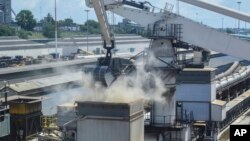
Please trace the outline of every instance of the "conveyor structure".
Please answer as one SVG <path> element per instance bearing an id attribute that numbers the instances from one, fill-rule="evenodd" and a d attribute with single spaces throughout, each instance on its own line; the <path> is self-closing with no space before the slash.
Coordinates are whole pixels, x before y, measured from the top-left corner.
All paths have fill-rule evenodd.
<path id="1" fill-rule="evenodd" d="M 93 69 L 86 69 L 89 70 L 95 70 L 92 72 L 99 72 L 93 75 L 95 79 L 104 83 L 108 83 L 102 80 L 103 76 L 107 73 L 118 73 L 113 71 L 111 66 L 111 50 L 115 44 L 113 35 L 110 30 L 109 24 L 107 18 L 106 11 L 110 11 L 137 23 L 147 28 L 147 37 L 151 40 L 149 52 L 151 52 L 156 59 L 155 61 L 151 62 L 150 66 L 154 68 L 160 68 L 165 67 L 165 68 L 178 70 L 178 69 L 186 66 L 195 67 L 201 67 L 205 66 L 209 59 L 209 51 L 214 51 L 243 59 L 250 60 L 249 54 L 250 50 L 250 42 L 238 38 L 209 27 L 179 15 L 172 12 L 168 3 L 164 9 L 158 9 L 148 2 L 138 2 L 126 0 L 85 0 L 88 7 L 94 8 L 101 28 L 104 44 L 104 48 L 107 49 L 107 54 L 105 58 L 99 59 L 99 63 L 95 66 L 89 67 Z M 235 17 L 248 22 L 250 15 L 227 8 L 199 0 L 192 1 L 190 0 L 183 0 L 183 1 L 218 13 L 233 17 Z M 181 64 L 179 60 L 185 59 L 184 55 L 178 54 L 179 48 L 188 48 L 193 50 L 194 58 L 189 62 L 185 62 Z M 167 83 L 170 78 L 165 78 Z M 168 83 L 173 84 L 174 80 Z M 114 80 L 118 76 L 113 76 Z M 100 72 L 104 74 L 101 75 Z"/>
<path id="2" fill-rule="evenodd" d="M 161 9 L 160 12 L 154 12 L 156 8 L 149 5 L 148 8 L 143 8 L 133 7 L 133 5 L 127 5 L 127 0 L 99 0 L 103 5 L 105 9 L 113 12 L 123 17 L 130 19 L 130 20 L 149 28 L 154 36 L 162 36 L 173 35 L 173 37 L 177 37 L 178 25 L 181 25 L 180 29 L 181 36 L 179 37 L 180 41 L 200 47 L 204 49 L 216 51 L 222 53 L 244 59 L 250 60 L 248 53 L 250 52 L 250 43 L 246 41 L 240 39 L 214 29 L 181 16 L 173 13 L 167 9 Z M 222 14 L 249 22 L 250 17 L 247 13 L 240 12 L 227 8 L 199 0 L 181 0 L 198 6 L 204 8 L 211 10 L 218 13 Z M 96 10 L 96 0 L 86 0 L 86 4 L 90 7 L 94 7 Z M 104 22 L 100 22 L 101 26 L 106 24 Z M 176 26 L 172 29 L 171 26 Z M 104 34 L 106 32 L 109 30 L 105 30 Z M 241 52 L 237 51 L 241 49 Z M 100 15 L 97 13 L 98 17 Z"/>
<path id="3" fill-rule="evenodd" d="M 250 69 L 247 67 L 240 67 L 237 62 L 226 72 L 215 77 L 216 73 L 214 68 L 203 68 L 209 60 L 209 53 L 212 51 L 232 56 L 246 60 L 250 60 L 250 42 L 241 39 L 226 33 L 217 30 L 172 12 L 171 7 L 167 3 L 164 9 L 159 9 L 148 2 L 139 2 L 127 0 L 86 0 L 87 7 L 94 8 L 101 26 L 103 35 L 107 35 L 109 29 L 104 27 L 108 26 L 104 11 L 110 11 L 120 16 L 128 19 L 147 28 L 147 36 L 151 41 L 150 45 L 145 58 L 145 67 L 147 72 L 159 72 L 167 91 L 161 95 L 166 97 L 165 101 L 153 101 L 153 105 L 150 112 L 150 128 L 153 128 L 157 136 L 157 140 L 165 140 L 168 135 L 173 136 L 178 134 L 172 133 L 171 129 L 167 128 L 178 121 L 184 123 L 188 123 L 194 121 L 204 121 L 205 125 L 204 132 L 198 137 L 202 140 L 215 140 L 216 132 L 217 129 L 216 124 L 223 121 L 226 117 L 226 101 L 217 98 L 217 91 L 226 87 L 235 85 L 234 83 L 250 74 Z M 250 22 L 250 16 L 247 14 L 200 0 L 179 0 L 211 11 L 245 21 Z M 185 56 L 178 53 L 184 49 L 193 51 L 193 57 L 190 62 L 185 62 Z M 188 136 L 183 136 L 182 139 L 191 139 L 190 127 L 180 127 L 178 132 Z M 177 135 L 173 140 L 177 140 L 178 136 Z M 184 62 L 181 64 L 178 62 Z"/>

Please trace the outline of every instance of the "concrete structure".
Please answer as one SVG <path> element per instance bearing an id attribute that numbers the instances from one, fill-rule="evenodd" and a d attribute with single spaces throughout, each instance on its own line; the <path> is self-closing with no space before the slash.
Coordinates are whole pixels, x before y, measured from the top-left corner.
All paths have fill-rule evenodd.
<path id="1" fill-rule="evenodd" d="M 81 85 L 82 80 L 81 73 L 82 72 L 78 72 L 76 73 L 68 73 L 61 75 L 44 78 L 36 79 L 23 82 L 19 83 L 12 84 L 9 86 L 10 90 L 10 95 L 19 95 L 28 96 L 37 94 L 50 92 L 58 88 L 65 88 L 65 89 L 70 86 Z"/>
<path id="2" fill-rule="evenodd" d="M 77 122 L 77 140 L 99 141 L 144 141 L 144 119 L 143 112 L 144 108 L 143 105 L 143 101 L 134 101 L 132 102 L 116 103 L 94 102 L 77 102 L 78 105 L 77 110 L 77 115 L 84 117 Z"/>
<path id="3" fill-rule="evenodd" d="M 0 0 L 0 23 L 11 23 L 12 18 L 11 15 L 12 11 L 11 4 L 11 0 Z"/>
<path id="4" fill-rule="evenodd" d="M 54 41 L 49 39 L 31 40 L 26 40 L 16 38 L 18 37 L 13 37 L 11 38 L 0 38 L 0 56 L 17 56 L 15 55 L 30 56 L 35 57 L 35 58 L 40 55 L 47 55 L 53 53 L 55 53 L 55 43 Z M 120 52 L 129 52 L 130 47 L 131 48 L 135 48 L 135 52 L 140 52 L 144 50 L 145 48 L 149 47 L 150 40 L 144 38 L 140 36 L 132 35 L 117 35 L 116 38 L 116 49 Z M 72 37 L 68 38 L 58 39 L 58 52 L 60 56 L 64 56 L 68 55 L 72 53 L 76 53 L 76 48 L 81 49 L 86 51 L 87 42 L 87 38 L 83 36 L 75 36 L 77 37 Z M 88 43 L 89 51 L 96 51 L 97 48 L 103 48 L 103 43 L 100 35 L 96 35 L 88 38 Z"/>

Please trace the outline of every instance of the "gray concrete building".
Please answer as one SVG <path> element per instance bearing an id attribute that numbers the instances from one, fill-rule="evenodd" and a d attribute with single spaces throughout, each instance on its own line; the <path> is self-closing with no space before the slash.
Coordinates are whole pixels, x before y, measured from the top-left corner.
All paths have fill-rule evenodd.
<path id="1" fill-rule="evenodd" d="M 0 0 L 0 23 L 11 23 L 11 18 L 12 20 L 11 15 L 11 0 Z"/>

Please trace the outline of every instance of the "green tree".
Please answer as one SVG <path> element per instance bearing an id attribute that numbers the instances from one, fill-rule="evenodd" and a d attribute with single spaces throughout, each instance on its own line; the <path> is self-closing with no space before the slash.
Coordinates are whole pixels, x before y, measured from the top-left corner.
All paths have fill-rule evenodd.
<path id="1" fill-rule="evenodd" d="M 21 11 L 17 14 L 16 19 L 18 25 L 22 27 L 21 28 L 25 30 L 32 31 L 33 29 L 36 25 L 36 20 L 35 20 L 33 15 L 31 11 L 27 10 L 23 10 Z"/>
<path id="2" fill-rule="evenodd" d="M 55 21 L 50 13 L 48 13 L 46 17 L 45 16 L 44 20 L 41 21 L 47 23 L 55 24 Z"/>
<path id="3" fill-rule="evenodd" d="M 59 26 L 70 26 L 75 25 L 74 21 L 70 18 L 66 18 L 65 20 L 59 20 L 58 23 Z"/>
<path id="4" fill-rule="evenodd" d="M 43 26 L 43 28 L 42 32 L 45 37 L 50 38 L 54 38 L 55 36 L 55 28 L 54 24 L 49 23 L 45 23 Z"/>
<path id="5" fill-rule="evenodd" d="M 43 26 L 43 28 L 42 32 L 45 37 L 50 38 L 55 38 L 55 21 L 51 15 L 50 12 L 41 22 Z M 60 33 L 58 29 L 58 37 L 60 37 Z"/>
<path id="6" fill-rule="evenodd" d="M 88 20 L 84 25 L 80 26 L 81 31 L 86 32 L 87 32 L 88 29 L 89 34 L 100 34 L 100 27 L 99 23 L 93 20 Z"/>
<path id="7" fill-rule="evenodd" d="M 18 37 L 24 39 L 28 39 L 30 35 L 31 37 L 32 35 L 32 33 L 28 31 L 23 30 L 19 30 L 21 31 L 18 31 Z"/>
<path id="8" fill-rule="evenodd" d="M 15 36 L 15 29 L 7 25 L 1 24 L 0 25 L 0 36 Z"/>
<path id="9" fill-rule="evenodd" d="M 68 18 L 64 20 L 64 25 L 66 26 L 70 26 L 74 24 L 74 21 L 70 18 Z"/>

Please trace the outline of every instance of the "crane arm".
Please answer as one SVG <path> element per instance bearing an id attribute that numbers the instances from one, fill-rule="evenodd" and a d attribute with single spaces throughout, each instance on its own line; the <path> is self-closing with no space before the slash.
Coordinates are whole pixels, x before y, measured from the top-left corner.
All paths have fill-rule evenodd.
<path id="1" fill-rule="evenodd" d="M 107 17 L 106 11 L 104 5 L 104 1 L 102 0 L 92 0 L 92 5 L 94 9 L 98 20 L 100 25 L 102 36 L 103 40 L 107 43 L 105 44 L 110 44 L 111 46 L 111 43 L 114 39 L 113 35 L 111 33 L 110 28 Z"/>
<path id="2" fill-rule="evenodd" d="M 166 21 L 166 23 L 170 25 L 173 24 L 182 24 L 182 37 L 180 40 L 189 44 L 200 47 L 204 49 L 210 50 L 222 53 L 243 59 L 250 60 L 250 55 L 249 57 L 250 49 L 250 42 L 237 38 L 225 33 L 223 33 L 217 30 L 196 22 L 184 17 L 177 15 L 165 10 L 161 12 L 156 13 L 148 10 L 140 9 L 136 7 L 127 6 L 121 3 L 117 4 L 113 3 L 114 4 L 108 4 L 104 6 L 108 8 L 107 9 L 119 15 L 144 26 L 147 27 L 151 24 L 153 24 L 159 21 Z M 217 9 L 221 9 L 218 6 Z M 217 11 L 219 13 L 224 13 Z M 231 16 L 233 15 L 228 15 Z"/>

